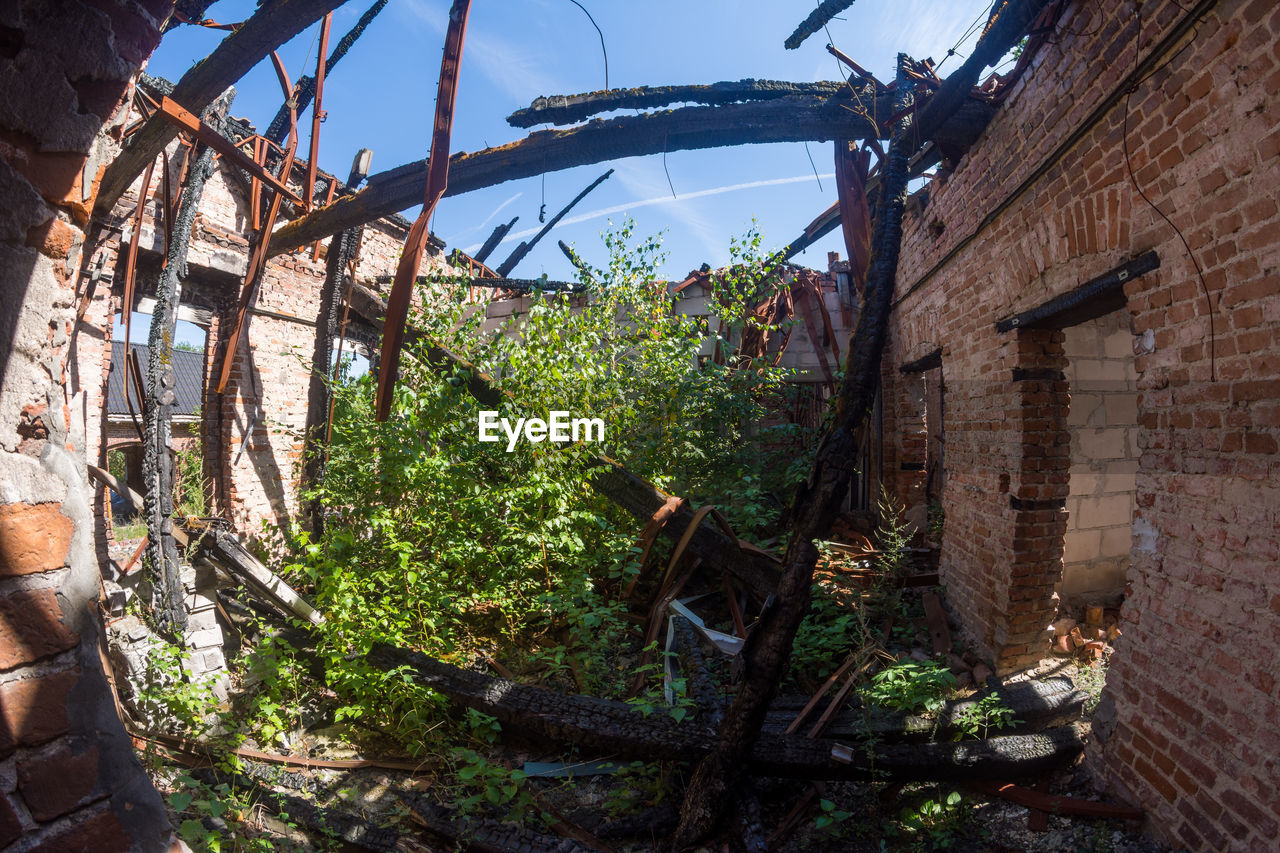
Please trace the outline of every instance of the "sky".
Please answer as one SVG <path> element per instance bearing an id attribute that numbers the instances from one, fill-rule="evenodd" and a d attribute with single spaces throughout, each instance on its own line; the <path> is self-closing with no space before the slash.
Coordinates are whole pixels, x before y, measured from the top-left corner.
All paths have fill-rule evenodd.
<path id="1" fill-rule="evenodd" d="M 631 216 L 638 235 L 662 234 L 668 257 L 662 273 L 675 280 L 705 263 L 717 267 L 727 262 L 731 237 L 741 237 L 755 223 L 768 250 L 781 248 L 835 200 L 832 143 L 789 143 L 677 152 L 582 166 L 442 199 L 430 227 L 451 248 L 475 251 L 496 225 L 518 215 L 520 220 L 487 262 L 494 267 L 540 227 L 538 212 L 544 202 L 548 219 L 610 166 L 615 174 L 589 195 L 511 273 L 526 278 L 573 279 L 573 270 L 556 245 L 561 238 L 592 263 L 604 265 L 601 231 Z M 811 9 L 809 4 L 748 0 L 650 1 L 581 0 L 603 32 L 610 87 L 707 83 L 750 78 L 803 82 L 840 79 L 841 69 L 826 50 L 827 33 L 814 34 L 797 50 L 785 50 L 782 42 Z M 372 148 L 374 174 L 427 156 L 449 1 L 445 0 L 392 0 L 326 81 L 319 167 L 345 179 L 357 149 Z M 605 88 L 605 63 L 599 36 L 587 15 L 570 0 L 473 0 L 465 43 L 451 146 L 452 154 L 521 139 L 527 131 L 507 125 L 505 117 L 541 95 L 577 93 Z M 985 21 L 991 0 L 859 0 L 829 26 L 830 41 L 885 82 L 892 79 L 897 52 L 941 62 L 941 77 L 957 68 L 977 37 L 964 32 Z M 224 32 L 184 25 L 167 34 L 151 60 L 147 72 L 176 81 L 193 64 L 214 49 Z M 265 131 L 283 98 L 268 59 L 239 82 L 232 112 Z M 306 30 L 279 51 L 292 79 L 314 72 L 318 24 Z M 795 258 L 797 262 L 825 270 L 828 250 L 844 253 L 839 229 Z M 335 11 L 331 45 L 353 25 L 373 0 L 350 0 Z M 218 22 L 234 22 L 252 13 L 256 0 L 218 0 L 207 13 Z M 310 111 L 300 117 L 300 153 L 308 150 Z"/>

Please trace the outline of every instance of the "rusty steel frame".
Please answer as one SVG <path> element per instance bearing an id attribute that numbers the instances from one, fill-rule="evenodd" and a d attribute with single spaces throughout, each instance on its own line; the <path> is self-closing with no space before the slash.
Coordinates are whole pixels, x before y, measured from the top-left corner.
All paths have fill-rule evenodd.
<path id="1" fill-rule="evenodd" d="M 140 243 L 140 232 L 153 175 L 155 163 L 154 158 L 145 171 L 134 218 L 133 234 L 125 258 L 125 274 L 122 298 L 122 318 L 124 330 L 126 365 L 122 373 L 123 395 L 129 402 L 129 372 L 127 368 L 127 361 L 130 351 L 130 341 L 131 317 L 133 310 L 137 256 Z M 134 417 L 135 429 L 139 425 Z M 133 415 L 131 403 L 129 414 Z"/>
<path id="2" fill-rule="evenodd" d="M 446 35 L 437 94 L 432 142 L 428 163 L 426 188 L 422 210 L 408 233 L 388 301 L 384 328 L 378 379 L 375 418 L 379 421 L 385 421 L 390 411 L 413 285 L 427 243 L 429 221 L 447 186 L 449 163 L 449 148 L 460 67 L 471 0 L 454 0 L 450 10 L 450 20 Z"/>
<path id="3" fill-rule="evenodd" d="M 219 154 L 257 180 L 266 183 L 297 205 L 306 206 L 305 200 L 292 192 L 284 182 L 288 176 L 284 175 L 284 180 L 279 180 L 251 157 L 245 154 L 236 143 L 228 139 L 188 110 L 166 95 L 162 100 L 157 114 L 181 131 L 210 146 Z"/>
<path id="4" fill-rule="evenodd" d="M 329 39 L 334 12 L 330 11 L 323 17 L 320 30 L 314 98 L 312 106 L 312 121 L 309 154 L 304 191 L 304 210 L 310 210 L 313 205 L 314 187 L 316 178 L 320 127 L 325 115 L 322 107 Z M 318 242 L 316 252 L 318 255 Z"/>
<path id="5" fill-rule="evenodd" d="M 251 253 L 231 333 L 228 337 L 216 390 L 218 394 L 224 393 L 239 349 L 239 345 L 247 330 L 249 308 L 259 288 L 267 257 L 267 244 L 285 196 L 278 190 L 273 196 L 257 242 Z M 292 169 L 298 140 L 296 110 L 290 109 L 290 135 L 279 174 L 279 183 L 286 183 Z M 286 99 L 292 98 L 293 88 L 287 71 L 277 51 L 272 51 L 271 58 Z"/>

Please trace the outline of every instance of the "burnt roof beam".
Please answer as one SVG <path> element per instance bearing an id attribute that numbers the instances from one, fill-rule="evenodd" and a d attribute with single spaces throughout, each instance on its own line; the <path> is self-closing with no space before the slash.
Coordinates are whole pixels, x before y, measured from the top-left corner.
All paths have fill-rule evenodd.
<path id="1" fill-rule="evenodd" d="M 201 113 L 218 97 L 273 51 L 329 12 L 343 4 L 346 0 L 278 0 L 260 8 L 235 31 L 224 38 L 210 55 L 193 66 L 174 86 L 171 97 L 193 113 Z M 109 212 L 119 198 L 142 171 L 179 132 L 161 117 L 153 115 L 130 139 L 128 144 L 106 169 L 98 190 L 94 211 L 100 215 Z"/>
<path id="2" fill-rule="evenodd" d="M 850 96 L 831 99 L 806 96 L 790 96 L 770 101 L 735 104 L 718 107 L 692 107 L 595 121 L 571 129 L 538 131 L 516 142 L 472 153 L 463 152 L 452 156 L 446 195 L 457 195 L 505 182 L 584 165 L 672 151 L 779 142 L 828 141 L 838 138 L 863 139 L 882 133 L 872 117 L 871 105 L 863 105 Z M 288 252 L 342 230 L 398 212 L 420 202 L 426 179 L 425 161 L 417 161 L 371 177 L 362 191 L 290 222 L 274 233 L 268 253 L 272 255 Z M 985 125 L 994 109 L 991 105 L 971 98 L 940 129 L 937 136 L 968 135 L 974 125 Z M 891 109 L 879 114 L 890 117 Z"/>

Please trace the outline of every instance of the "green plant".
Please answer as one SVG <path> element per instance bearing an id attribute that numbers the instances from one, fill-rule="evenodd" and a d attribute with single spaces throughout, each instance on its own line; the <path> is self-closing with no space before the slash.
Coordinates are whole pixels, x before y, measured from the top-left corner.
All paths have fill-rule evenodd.
<path id="1" fill-rule="evenodd" d="M 815 819 L 814 825 L 817 830 L 831 832 L 835 830 L 852 816 L 852 812 L 845 810 L 839 809 L 833 801 L 824 798 L 819 800 L 820 813 Z"/>
<path id="2" fill-rule="evenodd" d="M 135 705 L 141 717 L 154 727 L 174 733 L 198 736 L 207 733 L 216 722 L 219 702 L 208 681 L 192 680 L 187 673 L 186 662 L 190 655 L 190 651 L 156 638 L 146 657 L 144 670 L 135 689 Z"/>
<path id="3" fill-rule="evenodd" d="M 278 836 L 268 836 L 250 825 L 249 819 L 256 808 L 244 792 L 227 783 L 208 784 L 184 773 L 173 779 L 174 789 L 167 797 L 168 806 L 176 816 L 177 836 L 199 853 L 222 853 L 232 851 L 239 853 L 267 853 L 298 850 L 297 846 Z"/>
<path id="4" fill-rule="evenodd" d="M 1014 719 L 1015 711 L 1006 705 L 998 693 L 990 693 L 981 699 L 962 709 L 956 716 L 956 722 L 964 735 L 973 738 L 977 737 L 986 738 L 991 729 L 997 730 L 1016 725 L 1021 721 Z"/>
<path id="5" fill-rule="evenodd" d="M 532 796 L 526 788 L 527 775 L 522 771 L 507 768 L 494 763 L 472 750 L 466 749 L 456 749 L 453 753 L 455 763 L 455 774 L 461 790 L 454 803 L 465 814 L 472 814 L 484 809 L 498 809 L 503 815 L 504 819 L 520 821 L 531 813 L 537 813 Z"/>
<path id="6" fill-rule="evenodd" d="M 876 567 L 883 578 L 889 579 L 905 575 L 908 567 L 908 553 L 913 531 L 911 526 L 903 520 L 903 505 L 891 497 L 881 497 L 877 504 L 878 523 L 875 532 L 875 539 L 879 552 L 875 559 Z"/>
<path id="7" fill-rule="evenodd" d="M 1106 681 L 1108 668 L 1106 658 L 1095 663 L 1078 665 L 1073 680 L 1077 688 L 1084 691 L 1087 695 L 1084 708 L 1086 714 L 1092 714 L 1099 703 Z"/>
<path id="8" fill-rule="evenodd" d="M 941 499 L 936 498 L 929 500 L 928 509 L 926 538 L 930 542 L 941 546 L 945 523 L 945 514 Z"/>
<path id="9" fill-rule="evenodd" d="M 914 713 L 935 714 L 947 697 L 956 688 L 957 680 L 945 665 L 936 661 L 919 661 L 908 659 L 891 665 L 872 677 L 871 684 L 862 691 L 864 697 L 870 702 L 890 709 Z"/>
<path id="10" fill-rule="evenodd" d="M 929 850 L 943 850 L 951 848 L 961 833 L 964 815 L 962 796 L 954 790 L 944 796 L 939 789 L 936 795 L 904 807 L 900 812 L 897 829 L 911 847 Z"/>
<path id="11" fill-rule="evenodd" d="M 294 557 L 279 569 L 327 614 L 314 652 L 326 663 L 328 683 L 344 698 L 340 719 L 358 719 L 395 733 L 415 755 L 457 727 L 439 697 L 402 674 L 378 672 L 362 660 L 374 641 L 393 641 L 463 665 L 495 653 L 515 669 L 540 669 L 545 680 L 584 684 L 604 695 L 619 695 L 632 678 L 617 662 L 634 642 L 616 593 L 623 578 L 635 576 L 637 521 L 592 491 L 590 456 L 603 450 L 638 474 L 699 504 L 715 503 L 747 539 L 776 530 L 782 496 L 792 491 L 803 469 L 766 465 L 775 441 L 811 442 L 809 432 L 754 426 L 782 395 L 787 371 L 750 359 L 698 359 L 756 324 L 747 307 L 780 286 L 764 262 L 756 233 L 733 245 L 734 261 L 714 286 L 717 315 L 725 319 L 724 330 L 672 309 L 672 298 L 656 273 L 661 241 L 655 238 L 632 245 L 630 225 L 606 234 L 607 266 L 583 273 L 584 294 L 534 293 L 506 335 L 484 334 L 464 280 L 438 280 L 422 291 L 422 310 L 412 319 L 417 331 L 405 348 L 391 417 L 383 424 L 372 419 L 373 383 L 369 376 L 335 385 L 336 412 L 325 479 L 316 492 L 328 512 L 323 538 L 297 537 Z M 510 419 L 560 410 L 605 421 L 604 446 L 487 443 L 476 440 L 479 411 L 494 408 Z M 431 341 L 465 357 L 524 406 L 478 404 L 458 370 L 440 370 L 426 348 Z M 688 713 L 679 701 L 670 713 Z"/>
<path id="12" fill-rule="evenodd" d="M 791 659 L 792 674 L 804 673 L 815 678 L 827 678 L 850 652 L 865 644 L 866 637 L 858 609 L 856 593 L 830 580 L 820 579 L 813 583 L 811 593 L 811 606 L 795 635 Z"/>

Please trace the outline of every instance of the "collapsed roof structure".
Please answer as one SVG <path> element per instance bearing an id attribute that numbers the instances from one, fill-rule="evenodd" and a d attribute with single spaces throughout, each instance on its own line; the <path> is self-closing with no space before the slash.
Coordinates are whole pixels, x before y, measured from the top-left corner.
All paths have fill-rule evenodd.
<path id="1" fill-rule="evenodd" d="M 1280 169 L 1273 104 L 1280 12 L 1262 0 L 1143 1 L 1134 12 L 1065 0 L 997 2 L 979 44 L 958 70 L 939 80 L 928 63 L 900 56 L 896 80 L 882 83 L 845 56 L 848 80 L 813 84 L 754 81 L 627 89 L 542 98 L 509 118 L 513 126 L 559 125 L 502 146 L 449 156 L 448 139 L 468 3 L 453 4 L 430 159 L 371 174 L 360 157 L 345 183 L 315 167 L 325 75 L 350 44 L 326 51 L 333 0 L 266 3 L 172 87 L 138 76 L 165 27 L 202 21 L 207 2 L 29 3 L 0 18 L 0 64 L 10 80 L 0 151 L 0 255 L 7 314 L 0 322 L 0 555 L 3 559 L 0 757 L 17 767 L 0 812 L 0 846 L 149 850 L 168 845 L 168 822 L 115 717 L 98 652 L 98 567 L 107 547 L 105 492 L 91 488 L 84 465 L 105 461 L 113 315 L 127 323 L 147 280 L 156 304 L 148 367 L 114 374 L 125 402 L 144 389 L 146 508 L 167 619 L 184 622 L 168 487 L 175 372 L 162 353 L 183 308 L 207 319 L 203 399 L 215 512 L 243 531 L 267 517 L 284 527 L 296 523 L 304 444 L 322 440 L 329 409 L 324 383 L 338 336 L 380 357 L 380 415 L 386 416 L 413 281 L 452 269 L 425 227 L 438 197 L 570 167 L 666 151 L 765 142 L 834 140 L 840 199 L 789 245 L 789 254 L 842 225 L 850 263 L 816 284 L 804 342 L 817 379 L 844 358 L 833 429 L 793 513 L 793 540 L 782 563 L 748 551 L 694 510 L 603 459 L 597 488 L 643 519 L 671 516 L 660 535 L 682 538 L 712 565 L 775 597 L 746 651 L 744 687 L 715 732 L 695 739 L 701 762 L 676 840 L 693 844 L 720 818 L 735 768 L 748 763 L 808 594 L 816 551 L 872 435 L 881 470 L 876 488 L 922 515 L 932 501 L 946 513 L 939 569 L 954 622 L 1002 675 L 1034 666 L 1048 650 L 1061 599 L 1123 603 L 1124 640 L 1111 671 L 1086 758 L 1110 792 L 1146 810 L 1152 831 L 1191 849 L 1245 849 L 1274 839 L 1280 814 L 1273 787 L 1277 749 L 1267 721 L 1280 707 L 1267 649 L 1276 627 L 1280 402 L 1275 225 Z M 228 117 L 226 90 L 288 38 L 323 19 L 320 58 L 306 97 L 314 97 L 311 156 L 299 160 L 301 99 L 277 59 L 286 107 L 264 136 Z M 517 257 L 491 268 L 483 254 L 451 259 L 495 294 L 518 298 Z M 787 41 L 799 43 L 850 3 L 827 1 Z M 1012 73 L 980 82 L 981 73 L 1021 43 Z M 935 178 L 908 200 L 907 181 L 941 163 Z M 298 353 L 311 363 L 308 399 L 300 399 Z M 427 200 L 414 224 L 395 214 Z M 622 108 L 642 112 L 580 122 Z M 112 35 L 73 42 L 68 32 Z M 362 17 L 354 39 L 386 2 Z"/>

